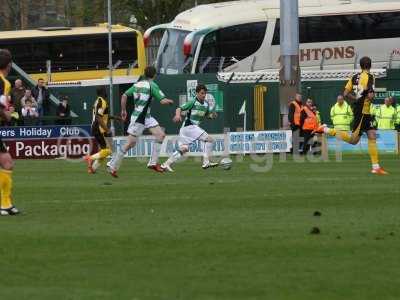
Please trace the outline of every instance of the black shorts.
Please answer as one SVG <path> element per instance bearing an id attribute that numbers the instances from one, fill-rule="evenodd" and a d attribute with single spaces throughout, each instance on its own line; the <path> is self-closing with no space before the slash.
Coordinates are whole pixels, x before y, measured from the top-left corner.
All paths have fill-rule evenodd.
<path id="1" fill-rule="evenodd" d="M 0 137 L 0 153 L 6 153 L 8 152 L 7 149 L 6 145 L 4 143 L 1 139 Z"/>
<path id="2" fill-rule="evenodd" d="M 92 134 L 94 137 L 96 141 L 100 147 L 100 149 L 104 149 L 108 148 L 108 146 L 106 142 L 106 137 L 109 137 L 109 135 L 101 132 L 100 128 L 98 127 L 92 127 Z"/>
<path id="3" fill-rule="evenodd" d="M 363 132 L 366 132 L 370 130 L 376 130 L 375 119 L 372 115 L 364 114 L 355 114 L 354 117 L 352 132 L 357 134 L 361 136 Z"/>

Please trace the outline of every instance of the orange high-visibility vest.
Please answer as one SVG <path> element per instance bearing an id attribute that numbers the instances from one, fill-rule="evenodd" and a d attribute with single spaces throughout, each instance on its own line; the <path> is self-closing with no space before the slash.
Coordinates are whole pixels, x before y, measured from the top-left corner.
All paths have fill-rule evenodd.
<path id="1" fill-rule="evenodd" d="M 307 117 L 304 122 L 302 129 L 305 130 L 316 130 L 318 127 L 318 120 L 316 114 L 306 106 L 304 106 L 303 109 L 306 112 L 307 116 Z"/>
<path id="2" fill-rule="evenodd" d="M 295 101 L 292 101 L 291 104 L 293 104 L 295 106 L 294 119 L 294 125 L 299 126 L 300 126 L 300 119 L 302 108 L 302 106 L 297 103 L 299 102 Z"/>

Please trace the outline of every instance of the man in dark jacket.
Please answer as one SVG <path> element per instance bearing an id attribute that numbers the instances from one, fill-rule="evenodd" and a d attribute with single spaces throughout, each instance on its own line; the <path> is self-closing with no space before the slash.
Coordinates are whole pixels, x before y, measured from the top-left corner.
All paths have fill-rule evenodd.
<path id="1" fill-rule="evenodd" d="M 46 86 L 45 87 L 45 82 L 41 77 L 38 81 L 37 85 L 32 89 L 32 94 L 33 96 L 36 100 L 38 105 L 38 109 L 39 117 L 41 117 L 44 115 L 48 114 L 48 110 L 50 101 L 50 94 Z"/>
<path id="2" fill-rule="evenodd" d="M 11 92 L 11 96 L 12 102 L 16 112 L 19 114 L 21 114 L 22 105 L 21 100 L 24 97 L 26 88 L 23 85 L 23 83 L 21 79 L 16 79 L 15 82 L 14 87 Z"/>

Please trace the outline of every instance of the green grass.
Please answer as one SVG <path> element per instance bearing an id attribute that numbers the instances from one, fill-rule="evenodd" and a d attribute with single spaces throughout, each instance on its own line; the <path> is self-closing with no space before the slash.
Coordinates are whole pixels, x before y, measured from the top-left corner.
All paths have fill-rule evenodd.
<path id="1" fill-rule="evenodd" d="M 14 177 L 15 204 L 25 212 L 21 216 L 0 218 L 0 299 L 57 299 L 122 299 L 137 300 L 160 299 L 208 300 L 215 299 L 237 300 L 250 299 L 337 300 L 400 299 L 400 170 L 398 157 L 386 156 L 382 158 L 384 167 L 391 172 L 391 176 L 381 177 L 369 174 L 370 165 L 367 156 L 345 156 L 343 162 L 313 163 L 279 162 L 276 156 L 271 172 L 257 173 L 250 169 L 251 160 L 247 158 L 244 162 L 235 162 L 231 171 L 216 169 L 204 171 L 199 168 L 199 163 L 192 160 L 177 164 L 175 174 L 156 174 L 146 169 L 145 164 L 132 160 L 125 160 L 118 179 L 111 178 L 103 171 L 93 176 L 86 174 L 84 165 L 65 161 L 17 161 Z M 311 236 L 310 231 L 313 226 L 319 226 L 321 234 Z M 322 213 L 321 217 L 312 216 L 316 209 Z"/>

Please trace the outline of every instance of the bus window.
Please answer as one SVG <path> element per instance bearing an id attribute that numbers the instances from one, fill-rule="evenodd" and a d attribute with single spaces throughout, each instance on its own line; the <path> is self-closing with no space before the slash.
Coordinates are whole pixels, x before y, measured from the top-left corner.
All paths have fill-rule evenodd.
<path id="1" fill-rule="evenodd" d="M 162 40 L 164 35 L 165 29 L 158 29 L 151 33 L 148 43 L 146 47 L 146 53 L 147 65 L 156 65 L 157 63 L 157 58 L 158 50 L 161 46 Z"/>
<path id="2" fill-rule="evenodd" d="M 337 41 L 363 40 L 368 39 L 396 38 L 400 37 L 400 12 L 390 12 L 386 13 L 361 14 L 347 15 L 326 16 L 306 17 L 302 17 L 299 21 L 299 27 L 300 43 L 313 43 Z M 280 26 L 279 19 L 277 19 L 272 42 L 272 45 L 280 45 Z"/>
<path id="3" fill-rule="evenodd" d="M 130 64 L 134 63 L 138 58 L 136 32 L 130 32 L 132 33 L 115 34 L 113 41 L 113 60 L 115 64 L 119 60 L 122 62 L 119 68 L 128 68 Z M 108 51 L 108 45 L 107 47 L 107 53 Z"/>
<path id="4" fill-rule="evenodd" d="M 21 41 L 10 41 L 6 44 L 0 44 L 0 46 L 9 49 L 13 54 L 14 61 L 24 70 L 29 73 L 39 73 L 46 72 L 46 61 L 51 60 L 51 67 L 53 72 L 106 69 L 108 65 L 108 41 L 106 35 L 90 35 L 83 38 L 80 36 L 56 37 L 51 39 L 47 38 L 41 38 L 27 42 Z M 119 68 L 126 68 L 136 60 L 138 56 L 136 32 L 113 34 L 113 47 L 114 51 L 113 56 L 114 63 L 121 59 L 122 62 Z"/>
<path id="5" fill-rule="evenodd" d="M 5 48 L 10 50 L 13 54 L 13 61 L 26 72 L 35 79 L 46 76 L 47 70 L 46 61 L 51 60 L 52 80 L 57 81 L 80 80 L 103 78 L 108 72 L 108 35 L 106 31 L 99 33 L 99 27 L 89 27 L 76 29 L 72 28 L 65 30 L 60 30 L 57 35 L 49 35 L 49 32 L 42 30 L 19 31 L 20 38 L 9 38 L 9 33 L 3 33 L 4 38 L 0 38 L 0 48 Z M 143 45 L 141 42 L 141 36 L 140 32 L 126 28 L 119 28 L 122 26 L 117 26 L 113 35 L 113 62 L 122 61 L 115 72 L 118 77 L 130 73 L 137 75 L 142 73 L 146 65 Z M 137 64 L 133 65 L 136 60 Z"/>
<path id="6" fill-rule="evenodd" d="M 108 68 L 108 41 L 105 35 L 99 36 L 87 36 L 84 41 L 80 36 L 56 39 L 50 42 L 52 69 L 55 71 L 93 70 L 104 69 Z M 113 37 L 113 63 L 116 63 L 119 59 L 121 62 L 118 68 L 126 68 L 137 59 L 136 34 L 134 33 L 114 34 Z"/>
<path id="7" fill-rule="evenodd" d="M 70 71 L 79 70 L 83 67 L 79 63 L 83 61 L 84 53 L 84 43 L 75 37 L 74 39 L 68 38 L 69 39 L 62 38 L 58 38 L 50 42 L 50 56 L 52 71 L 56 72 L 59 71 Z"/>
<path id="8" fill-rule="evenodd" d="M 32 51 L 31 47 L 32 45 L 28 42 L 22 41 L 11 44 L 1 45 L 0 46 L 1 48 L 5 48 L 9 50 L 10 50 L 13 55 L 13 61 L 19 61 L 24 62 L 25 66 L 29 69 L 30 68 L 34 68 L 34 63 L 32 60 L 32 55 L 31 57 Z"/>
<path id="9" fill-rule="evenodd" d="M 165 32 L 161 42 L 159 53 L 157 60 L 157 67 L 160 73 L 169 74 L 175 74 L 182 73 L 184 68 L 185 68 L 188 57 L 185 57 L 183 50 L 184 39 L 189 32 L 185 31 L 172 29 L 165 30 Z"/>
<path id="10" fill-rule="evenodd" d="M 49 47 L 49 43 L 46 41 L 40 40 L 38 40 L 33 43 L 32 44 L 32 55 L 30 61 L 29 59 L 30 66 L 29 70 L 21 64 L 20 67 L 29 73 L 46 73 L 46 62 L 49 58 L 49 54 L 50 52 Z M 25 62 L 21 60 L 21 63 L 24 64 Z"/>
<path id="11" fill-rule="evenodd" d="M 346 16 L 350 24 L 360 30 L 364 39 L 394 38 L 400 37 L 400 12 L 392 12 L 390 13 L 364 14 L 357 15 L 351 16 Z"/>
<path id="12" fill-rule="evenodd" d="M 276 19 L 276 21 L 274 31 L 272 42 L 272 45 L 280 45 L 280 19 Z"/>
<path id="13" fill-rule="evenodd" d="M 217 31 L 215 31 L 206 35 L 206 36 L 203 41 L 201 48 L 200 56 L 204 58 L 209 57 L 215 57 L 220 56 L 220 52 L 218 47 L 217 49 Z"/>
<path id="14" fill-rule="evenodd" d="M 395 13 L 382 13 L 370 14 L 344 15 L 300 18 L 300 43 L 311 43 L 337 41 L 345 41 L 370 39 L 389 38 L 400 37 L 400 12 Z"/>
<path id="15" fill-rule="evenodd" d="M 265 37 L 267 22 L 254 23 L 244 24 L 223 28 L 208 34 L 204 39 L 201 50 L 196 72 L 218 72 L 220 67 L 225 68 L 234 63 L 252 55 L 260 48 Z M 243 45 L 247 45 L 244 48 Z"/>
<path id="16" fill-rule="evenodd" d="M 86 39 L 85 46 L 86 51 L 85 52 L 85 62 L 91 65 L 93 69 L 106 69 L 108 65 L 108 44 L 107 39 L 100 36 L 92 36 Z"/>

